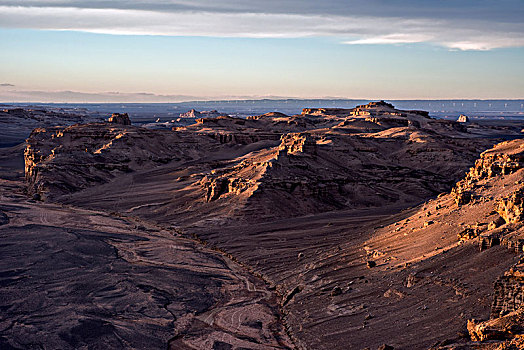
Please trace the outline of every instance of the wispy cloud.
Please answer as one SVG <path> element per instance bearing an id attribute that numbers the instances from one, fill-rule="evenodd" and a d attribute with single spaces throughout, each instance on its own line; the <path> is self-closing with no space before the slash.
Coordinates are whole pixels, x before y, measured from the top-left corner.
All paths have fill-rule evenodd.
<path id="1" fill-rule="evenodd" d="M 372 0 L 367 3 L 357 0 L 350 7 L 345 0 L 329 0 L 320 6 L 318 1 L 245 1 L 241 5 L 236 1 L 228 0 L 219 2 L 206 0 L 184 1 L 135 1 L 119 0 L 115 1 L 35 0 L 24 1 L 25 6 L 20 6 L 18 1 L 0 1 L 0 28 L 25 28 L 49 30 L 69 30 L 109 34 L 140 35 L 192 36 L 267 38 L 334 37 L 347 44 L 401 44 L 425 42 L 461 50 L 488 50 L 498 48 L 524 46 L 524 22 L 517 20 L 511 12 L 522 13 L 522 5 L 518 6 L 518 1 L 500 0 L 491 6 L 488 0 L 469 1 L 463 0 L 461 8 L 450 6 L 451 0 L 442 1 L 441 8 L 417 5 L 413 0 L 384 2 L 380 0 Z M 500 7 L 509 12 L 505 18 L 501 12 Z M 458 18 L 457 12 L 465 14 Z M 451 11 L 444 11 L 448 5 Z"/>
<path id="2" fill-rule="evenodd" d="M 15 85 L 8 83 L 0 83 L 0 87 L 14 87 Z"/>
<path id="3" fill-rule="evenodd" d="M 427 41 L 431 41 L 433 38 L 432 36 L 425 34 L 415 34 L 400 33 L 392 34 L 371 37 L 367 38 L 343 42 L 346 44 L 354 45 L 375 44 L 395 44 L 418 43 Z"/>

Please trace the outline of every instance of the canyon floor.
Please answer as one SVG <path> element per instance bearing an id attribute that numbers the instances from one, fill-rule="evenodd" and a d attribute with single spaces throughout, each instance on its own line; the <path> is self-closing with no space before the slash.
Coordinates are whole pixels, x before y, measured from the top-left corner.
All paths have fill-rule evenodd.
<path id="1" fill-rule="evenodd" d="M 375 349 L 386 344 L 396 349 L 473 348 L 519 345 L 503 331 L 494 338 L 484 337 L 482 331 L 467 330 L 483 320 L 504 318 L 524 305 L 519 263 L 522 256 L 522 195 L 524 148 L 520 123 L 489 124 L 461 123 L 434 119 L 422 111 L 401 111 L 382 101 L 350 109 L 305 109 L 301 115 L 291 116 L 275 113 L 241 119 L 224 116 L 200 119 L 193 125 L 167 130 L 151 130 L 131 125 L 124 115 L 116 115 L 109 121 L 34 129 L 26 144 L 0 149 L 1 304 L 0 343 L 2 349 L 44 348 L 299 349 Z M 504 290 L 493 289 L 497 280 Z"/>

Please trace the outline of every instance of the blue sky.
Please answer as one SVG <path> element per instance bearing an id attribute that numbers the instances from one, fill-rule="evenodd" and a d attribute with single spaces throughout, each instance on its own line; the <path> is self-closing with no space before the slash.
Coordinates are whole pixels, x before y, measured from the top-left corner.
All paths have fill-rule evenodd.
<path id="1" fill-rule="evenodd" d="M 271 96 L 314 98 L 322 97 L 408 99 L 455 98 L 524 98 L 524 4 L 521 0 L 433 1 L 392 0 L 344 1 L 339 0 L 237 1 L 227 0 L 219 2 L 204 0 L 182 1 L 96 1 L 54 0 L 0 1 L 0 101 L 50 101 L 63 102 L 126 101 L 163 102 L 202 98 L 264 97 Z"/>

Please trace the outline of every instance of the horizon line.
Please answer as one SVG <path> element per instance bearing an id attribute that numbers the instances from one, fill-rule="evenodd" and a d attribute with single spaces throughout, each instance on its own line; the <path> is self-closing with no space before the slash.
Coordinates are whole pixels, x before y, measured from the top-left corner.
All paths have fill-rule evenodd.
<path id="1" fill-rule="evenodd" d="M 324 97 L 318 98 L 284 98 L 244 98 L 222 99 L 205 99 L 201 100 L 197 99 L 180 101 L 167 102 L 121 101 L 93 101 L 89 102 L 81 101 L 71 101 L 65 102 L 55 101 L 51 102 L 47 101 L 0 101 L 0 105 L 19 104 L 121 104 L 125 103 L 130 104 L 180 104 L 184 103 L 221 102 L 232 102 L 255 101 L 311 101 L 315 100 L 322 101 L 396 101 L 400 102 L 405 101 L 524 101 L 524 97 L 518 98 L 449 98 L 396 98 L 392 99 L 384 98 L 328 98 Z"/>

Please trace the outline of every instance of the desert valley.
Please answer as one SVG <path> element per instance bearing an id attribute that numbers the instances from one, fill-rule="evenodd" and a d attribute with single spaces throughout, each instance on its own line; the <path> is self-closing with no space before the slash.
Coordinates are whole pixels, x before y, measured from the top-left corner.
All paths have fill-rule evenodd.
<path id="1" fill-rule="evenodd" d="M 459 121 L 439 119 L 422 110 L 402 110 L 382 100 L 350 108 L 304 108 L 301 114 L 291 115 L 275 112 L 243 118 L 220 113 L 187 112 L 195 121 L 170 128 L 149 128 L 134 124 L 127 114 L 115 113 L 107 119 L 43 109 L 6 107 L 0 114 L 1 135 L 5 143 L 0 150 L 0 349 L 163 349 L 524 349 L 524 125 L 521 119 L 479 121 L 462 116 Z"/>

